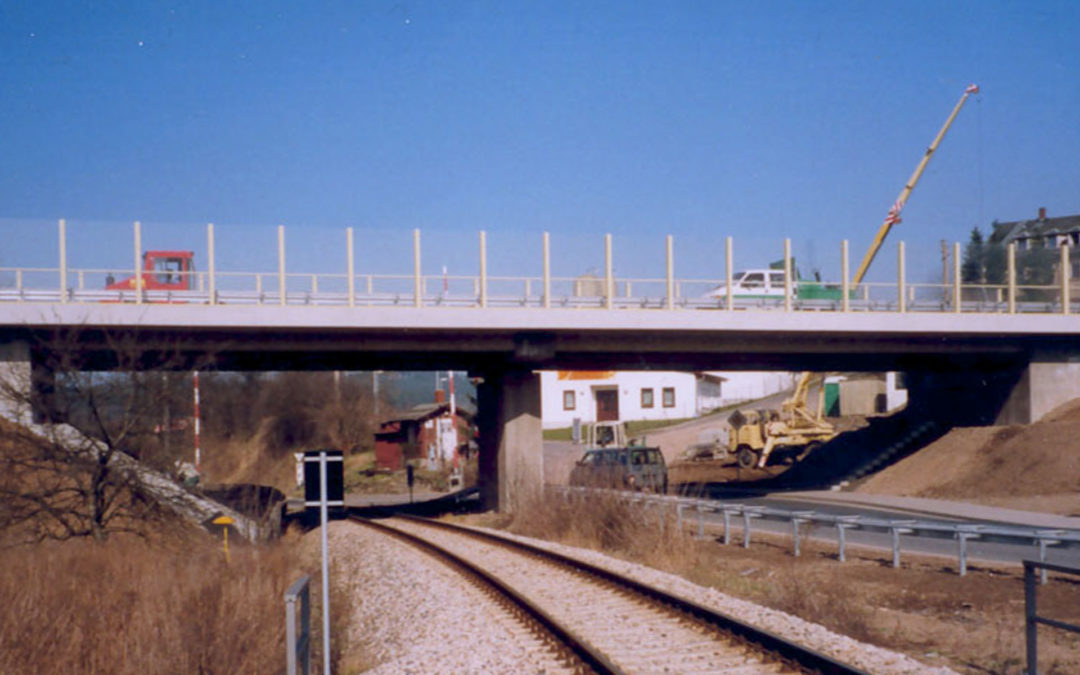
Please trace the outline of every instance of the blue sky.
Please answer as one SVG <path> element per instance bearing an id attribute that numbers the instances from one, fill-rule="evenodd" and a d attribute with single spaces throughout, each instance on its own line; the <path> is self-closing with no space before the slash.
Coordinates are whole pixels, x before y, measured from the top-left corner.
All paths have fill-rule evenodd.
<path id="1" fill-rule="evenodd" d="M 291 266 L 306 272 L 340 258 L 346 225 L 361 231 L 360 267 L 408 272 L 411 229 L 424 231 L 426 268 L 472 273 L 478 229 L 489 232 L 493 274 L 539 273 L 539 233 L 551 231 L 559 268 L 567 275 L 602 265 L 602 235 L 615 235 L 617 271 L 631 276 L 663 273 L 663 234 L 675 235 L 679 276 L 721 276 L 723 237 L 734 236 L 740 267 L 759 266 L 779 257 L 782 238 L 791 237 L 799 260 L 831 270 L 838 265 L 840 239 L 850 239 L 854 266 L 923 152 L 970 81 L 983 88 L 961 113 L 908 204 L 871 276 L 895 270 L 895 241 L 906 240 L 916 280 L 939 271 L 938 240 L 965 241 L 972 226 L 1033 217 L 1042 205 L 1053 215 L 1080 214 L 1080 2 L 275 2 L 0 2 L 0 219 L 0 267 L 36 264 L 55 255 L 55 218 L 69 219 L 77 265 L 127 264 L 131 220 L 148 222 L 148 246 L 204 248 L 203 224 L 213 221 L 232 250 L 219 252 L 219 265 L 273 269 L 274 225 L 287 225 Z"/>

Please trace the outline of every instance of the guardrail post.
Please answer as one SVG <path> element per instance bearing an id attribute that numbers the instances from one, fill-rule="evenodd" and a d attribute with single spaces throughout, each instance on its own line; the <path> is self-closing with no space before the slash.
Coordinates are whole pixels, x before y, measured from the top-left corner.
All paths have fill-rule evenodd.
<path id="1" fill-rule="evenodd" d="M 348 276 L 347 287 L 347 299 L 349 307 L 355 307 L 355 275 L 354 252 L 354 236 L 352 227 L 346 227 L 347 251 L 347 272 Z"/>
<path id="2" fill-rule="evenodd" d="M 959 576 L 965 576 L 967 569 L 967 540 L 981 537 L 977 527 L 973 527 L 959 526 L 955 534 L 958 541 L 958 572 Z"/>
<path id="3" fill-rule="evenodd" d="M 543 277 L 543 308 L 549 309 L 551 305 L 550 301 L 551 291 L 550 258 L 550 236 L 548 232 L 544 232 L 542 239 Z"/>
<path id="4" fill-rule="evenodd" d="M 849 243 L 846 239 L 842 241 L 841 249 L 842 259 L 842 312 L 850 312 L 850 298 L 849 253 Z"/>
<path id="5" fill-rule="evenodd" d="M 953 311 L 959 314 L 962 310 L 961 273 L 961 261 L 960 244 L 954 241 L 953 252 Z"/>
<path id="6" fill-rule="evenodd" d="M 479 261 L 480 267 L 479 271 L 480 275 L 479 304 L 481 308 L 487 308 L 487 274 L 486 251 L 486 232 L 482 229 L 479 233 Z"/>
<path id="7" fill-rule="evenodd" d="M 760 508 L 744 507 L 743 510 L 744 525 L 743 548 L 750 548 L 751 538 L 751 519 L 761 517 Z"/>
<path id="8" fill-rule="evenodd" d="M 784 311 L 789 313 L 792 309 L 792 291 L 793 285 L 792 281 L 793 272 L 791 262 L 791 243 L 790 238 L 785 238 L 783 244 L 783 260 L 785 276 L 784 277 Z"/>
<path id="9" fill-rule="evenodd" d="M 68 301 L 67 268 L 66 233 L 66 223 L 65 219 L 59 219 L 59 294 L 61 303 L 65 303 Z"/>
<path id="10" fill-rule="evenodd" d="M 214 223 L 208 223 L 207 228 L 208 271 L 208 284 L 209 304 L 213 305 L 217 303 L 216 294 L 215 250 Z"/>
<path id="11" fill-rule="evenodd" d="M 421 269 L 420 229 L 414 229 L 413 234 L 414 279 L 414 307 L 422 307 L 423 295 Z"/>
<path id="12" fill-rule="evenodd" d="M 793 538 L 793 557 L 800 557 L 801 551 L 799 529 L 800 524 L 812 521 L 813 512 L 793 512 L 791 521 Z"/>
<path id="13" fill-rule="evenodd" d="M 1036 539 L 1038 551 L 1039 562 L 1045 563 L 1047 556 L 1047 546 L 1060 543 L 1060 539 L 1056 539 L 1065 533 L 1063 530 L 1044 530 L 1036 532 Z M 1047 584 L 1047 571 L 1043 567 L 1040 571 L 1040 581 L 1041 585 Z"/>
<path id="14" fill-rule="evenodd" d="M 724 528 L 724 533 L 723 542 L 725 545 L 729 545 L 731 540 L 731 516 L 732 510 L 727 508 L 723 508 Z"/>
<path id="15" fill-rule="evenodd" d="M 612 253 L 612 234 L 605 234 L 605 308 L 609 309 L 613 308 L 614 285 Z"/>
<path id="16" fill-rule="evenodd" d="M 846 529 L 856 527 L 859 516 L 839 517 L 836 522 L 838 541 L 838 562 L 846 562 Z"/>
<path id="17" fill-rule="evenodd" d="M 283 306 L 286 304 L 286 265 L 285 248 L 284 225 L 279 225 L 277 229 L 278 243 L 278 253 L 279 271 L 278 275 L 279 299 L 279 304 Z"/>
<path id="18" fill-rule="evenodd" d="M 901 566 L 900 559 L 900 534 L 909 534 L 914 531 L 897 523 L 890 526 L 890 531 L 892 542 L 892 553 L 893 551 L 892 566 L 897 569 Z"/>

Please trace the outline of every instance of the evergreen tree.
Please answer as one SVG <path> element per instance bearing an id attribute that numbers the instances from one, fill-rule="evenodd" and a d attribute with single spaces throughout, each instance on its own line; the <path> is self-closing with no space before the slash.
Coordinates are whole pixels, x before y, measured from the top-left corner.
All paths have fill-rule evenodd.
<path id="1" fill-rule="evenodd" d="M 982 283 L 984 275 L 984 252 L 985 246 L 982 234 L 977 226 L 972 229 L 969 241 L 965 247 L 961 271 L 962 281 L 966 283 Z"/>

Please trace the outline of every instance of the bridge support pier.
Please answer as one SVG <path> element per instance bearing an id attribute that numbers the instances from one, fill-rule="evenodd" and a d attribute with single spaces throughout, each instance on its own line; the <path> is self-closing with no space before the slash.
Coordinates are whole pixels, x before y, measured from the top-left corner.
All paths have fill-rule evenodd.
<path id="1" fill-rule="evenodd" d="M 0 416 L 19 423 L 29 423 L 33 421 L 30 404 L 32 390 L 31 386 L 32 372 L 30 349 L 26 342 L 17 341 L 0 343 Z"/>
<path id="2" fill-rule="evenodd" d="M 540 376 L 531 370 L 512 369 L 485 373 L 478 388 L 479 466 L 479 487 L 485 507 L 511 513 L 541 491 L 543 482 L 543 443 L 542 438 Z"/>
<path id="3" fill-rule="evenodd" d="M 1037 421 L 1057 406 L 1070 400 L 1080 397 L 1080 355 L 1057 352 L 1037 352 L 1024 369 L 997 416 L 994 424 L 1029 424 Z"/>

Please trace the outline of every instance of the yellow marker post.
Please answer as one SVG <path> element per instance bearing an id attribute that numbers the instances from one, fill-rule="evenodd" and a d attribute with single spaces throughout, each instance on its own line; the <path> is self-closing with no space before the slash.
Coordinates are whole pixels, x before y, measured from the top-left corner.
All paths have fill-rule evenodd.
<path id="1" fill-rule="evenodd" d="M 213 524 L 222 525 L 223 527 L 223 545 L 224 553 L 227 564 L 230 563 L 230 559 L 228 545 L 228 526 L 234 524 L 235 520 L 228 516 L 223 515 L 212 520 Z"/>

